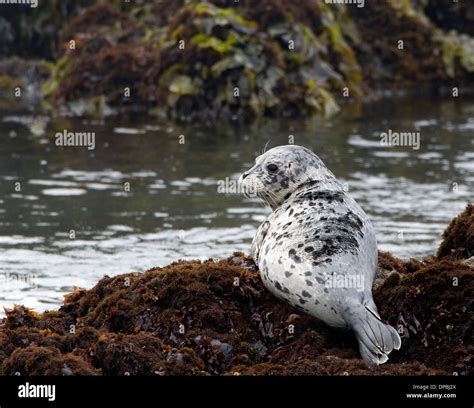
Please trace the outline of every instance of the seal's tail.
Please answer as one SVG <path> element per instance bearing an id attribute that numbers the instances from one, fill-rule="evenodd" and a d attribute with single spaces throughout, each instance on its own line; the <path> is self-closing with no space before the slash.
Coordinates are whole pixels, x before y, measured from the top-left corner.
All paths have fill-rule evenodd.
<path id="1" fill-rule="evenodd" d="M 352 327 L 356 335 L 359 344 L 359 348 L 362 358 L 369 364 L 384 364 L 388 359 L 388 354 L 394 349 L 398 350 L 401 346 L 401 340 L 399 335 L 396 330 L 392 327 L 383 323 L 377 313 L 366 306 L 360 305 L 358 313 L 351 314 L 350 319 Z"/>

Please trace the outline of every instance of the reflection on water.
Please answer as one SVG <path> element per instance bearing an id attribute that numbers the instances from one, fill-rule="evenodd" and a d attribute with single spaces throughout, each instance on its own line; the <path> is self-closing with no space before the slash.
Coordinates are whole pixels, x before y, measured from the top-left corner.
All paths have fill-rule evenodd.
<path id="1" fill-rule="evenodd" d="M 332 120 L 279 120 L 257 123 L 249 127 L 221 124 L 211 128 L 171 125 L 146 118 L 122 117 L 104 121 L 58 118 L 51 121 L 15 112 L 9 112 L 0 117 L 0 304 L 9 307 L 18 302 L 42 310 L 60 302 L 63 294 L 74 286 L 89 287 L 105 274 L 112 275 L 164 265 L 180 258 L 202 258 L 228 256 L 235 250 L 247 251 L 256 228 L 269 212 L 257 201 L 233 194 L 217 194 L 217 182 L 236 177 L 250 165 L 269 140 L 271 146 L 288 143 L 288 137 L 293 134 L 295 143 L 308 146 L 315 151 L 342 181 L 371 217 L 377 230 L 380 247 L 402 257 L 421 256 L 432 253 L 447 222 L 473 198 L 474 174 L 474 102 L 432 101 L 419 99 L 391 99 L 362 107 L 354 106 Z M 85 148 L 57 148 L 54 143 L 54 134 L 65 131 L 91 131 L 96 133 L 96 150 L 90 151 Z M 409 147 L 385 147 L 380 144 L 380 132 L 421 132 L 421 145 L 419 151 Z M 185 144 L 179 144 L 179 135 L 185 135 Z"/>

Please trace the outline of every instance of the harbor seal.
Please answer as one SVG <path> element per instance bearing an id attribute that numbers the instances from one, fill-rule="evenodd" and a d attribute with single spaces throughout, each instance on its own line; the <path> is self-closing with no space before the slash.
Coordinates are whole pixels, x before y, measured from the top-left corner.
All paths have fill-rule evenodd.
<path id="1" fill-rule="evenodd" d="M 352 329 L 357 337 L 361 356 L 368 364 L 382 364 L 388 360 L 388 354 L 394 349 L 399 349 L 401 345 L 400 337 L 394 328 L 382 322 L 372 296 L 372 287 L 377 265 L 377 245 L 374 230 L 366 214 L 356 202 L 347 194 L 342 185 L 316 154 L 304 147 L 293 145 L 275 147 L 257 158 L 254 166 L 240 177 L 244 192 L 252 193 L 265 201 L 274 210 L 259 227 L 251 247 L 251 254 L 260 270 L 263 282 L 266 288 L 295 307 L 335 328 Z"/>

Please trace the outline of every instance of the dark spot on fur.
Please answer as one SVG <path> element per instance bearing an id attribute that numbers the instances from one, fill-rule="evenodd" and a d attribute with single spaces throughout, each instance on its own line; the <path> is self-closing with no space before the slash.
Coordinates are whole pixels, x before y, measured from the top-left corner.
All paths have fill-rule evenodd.
<path id="1" fill-rule="evenodd" d="M 295 249 L 291 249 L 290 251 L 289 249 L 289 255 L 290 259 L 291 259 L 296 263 L 301 263 L 301 259 L 297 254 L 296 256 L 296 251 Z"/>
<path id="2" fill-rule="evenodd" d="M 364 235 L 362 231 L 363 223 L 359 216 L 355 214 L 351 211 L 347 211 L 344 215 L 339 215 L 324 217 L 317 221 L 318 231 L 314 236 L 320 245 L 313 251 L 309 251 L 309 247 L 305 248 L 305 251 L 310 252 L 313 259 L 313 265 L 317 266 L 323 263 L 330 263 L 335 254 L 348 252 L 353 254 L 357 254 L 359 247 L 358 237 L 362 239 Z"/>
<path id="3" fill-rule="evenodd" d="M 325 190 L 323 191 L 311 191 L 301 194 L 298 198 L 304 201 L 322 201 L 330 203 L 334 202 L 338 202 L 342 203 L 344 201 L 344 197 L 345 193 L 340 191 L 333 191 Z"/>

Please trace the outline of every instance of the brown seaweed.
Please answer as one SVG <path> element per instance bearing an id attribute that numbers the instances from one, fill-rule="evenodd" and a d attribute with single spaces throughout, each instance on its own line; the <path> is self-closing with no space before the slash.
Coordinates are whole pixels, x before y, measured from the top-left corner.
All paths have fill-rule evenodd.
<path id="1" fill-rule="evenodd" d="M 103 278 L 91 290 L 78 290 L 65 297 L 64 305 L 57 311 L 51 311 L 38 315 L 20 305 L 8 311 L 0 329 L 0 374 L 38 374 L 77 375 L 90 374 L 113 375 L 450 375 L 472 375 L 474 283 L 474 269 L 462 260 L 427 258 L 421 261 L 415 260 L 404 261 L 382 251 L 379 256 L 379 269 L 387 272 L 373 291 L 382 318 L 397 328 L 402 338 L 402 348 L 392 353 L 388 363 L 377 367 L 368 367 L 361 359 L 352 333 L 337 331 L 283 303 L 263 287 L 258 271 L 251 259 L 239 253 L 220 261 L 179 261 L 165 267 L 152 269 L 140 274 L 127 274 Z M 446 241 L 450 236 L 471 229 L 474 221 L 469 207 L 453 221 L 444 236 Z"/>

